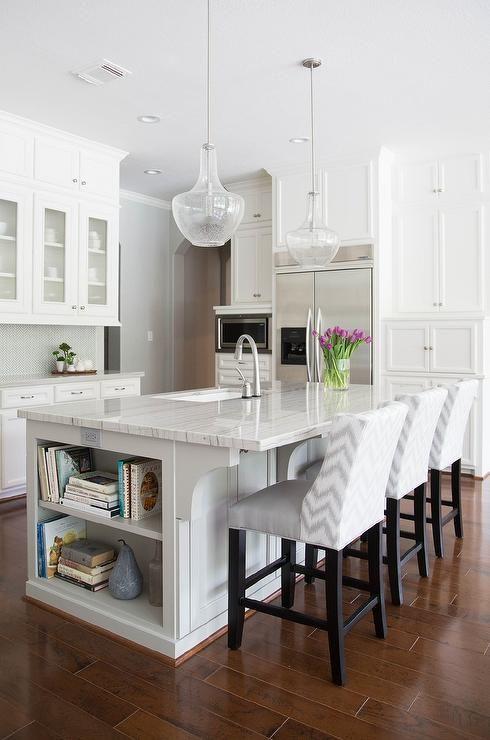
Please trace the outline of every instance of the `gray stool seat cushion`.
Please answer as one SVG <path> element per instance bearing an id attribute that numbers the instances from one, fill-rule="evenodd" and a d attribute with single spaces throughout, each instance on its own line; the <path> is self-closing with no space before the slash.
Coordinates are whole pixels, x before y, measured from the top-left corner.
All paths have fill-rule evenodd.
<path id="1" fill-rule="evenodd" d="M 310 481 L 314 480 L 318 475 L 321 469 L 324 460 L 319 460 L 308 467 L 305 471 L 306 479 Z"/>
<path id="2" fill-rule="evenodd" d="M 231 507 L 229 526 L 235 528 L 253 530 L 283 537 L 288 539 L 299 540 L 301 531 L 301 509 L 306 495 L 311 486 L 311 481 L 295 480 L 286 480 L 250 495 Z"/>

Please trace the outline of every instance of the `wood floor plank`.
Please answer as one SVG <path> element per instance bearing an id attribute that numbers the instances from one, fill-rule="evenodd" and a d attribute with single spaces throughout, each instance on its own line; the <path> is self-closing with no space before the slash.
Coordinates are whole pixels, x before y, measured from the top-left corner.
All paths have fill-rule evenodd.
<path id="1" fill-rule="evenodd" d="M 49 730 L 39 722 L 33 721 L 9 736 L 9 740 L 52 740 L 56 738 L 61 738 L 62 736 Z"/>
<path id="2" fill-rule="evenodd" d="M 417 698 L 409 710 L 411 714 L 415 714 L 442 723 L 462 732 L 465 732 L 483 738 L 490 738 L 490 717 L 468 710 L 453 702 L 435 698 L 422 692 Z"/>
<path id="3" fill-rule="evenodd" d="M 337 736 L 325 733 L 289 718 L 274 735 L 274 740 L 333 740 Z"/>
<path id="4" fill-rule="evenodd" d="M 28 712 L 12 704 L 4 699 L 0 698 L 0 738 L 4 738 L 33 721 Z"/>
<path id="5" fill-rule="evenodd" d="M 173 725 L 166 721 L 141 710 L 138 710 L 117 726 L 119 730 L 135 740 L 172 740 L 190 740 L 199 736 Z"/>
<path id="6" fill-rule="evenodd" d="M 358 717 L 364 719 L 377 727 L 388 729 L 396 736 L 402 732 L 414 738 L 433 738 L 437 740 L 456 740 L 460 738 L 467 738 L 467 735 L 459 732 L 455 729 L 431 720 L 421 716 L 399 710 L 391 705 L 369 699 L 359 713 Z"/>

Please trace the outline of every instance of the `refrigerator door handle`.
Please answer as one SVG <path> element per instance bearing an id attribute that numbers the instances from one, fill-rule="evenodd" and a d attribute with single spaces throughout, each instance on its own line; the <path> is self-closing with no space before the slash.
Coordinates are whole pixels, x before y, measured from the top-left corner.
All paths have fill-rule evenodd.
<path id="1" fill-rule="evenodd" d="M 311 307 L 308 310 L 306 326 L 306 362 L 307 378 L 307 382 L 312 382 L 312 375 L 310 361 L 310 345 L 311 339 L 312 317 L 312 312 Z"/>
<path id="2" fill-rule="evenodd" d="M 317 340 L 315 343 L 316 350 L 315 353 L 316 377 L 317 382 L 322 382 L 321 371 L 321 347 L 319 342 L 319 338 L 322 333 L 322 317 L 321 310 L 322 309 L 318 308 L 317 315 L 316 327 L 315 327 L 317 334 Z"/>

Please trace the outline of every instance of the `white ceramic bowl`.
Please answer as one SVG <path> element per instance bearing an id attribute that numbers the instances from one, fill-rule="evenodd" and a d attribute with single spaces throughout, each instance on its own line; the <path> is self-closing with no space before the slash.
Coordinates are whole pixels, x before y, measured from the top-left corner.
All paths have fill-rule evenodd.
<path id="1" fill-rule="evenodd" d="M 4 221 L 0 221 L 0 235 L 4 235 L 7 233 L 8 227 L 8 223 Z"/>

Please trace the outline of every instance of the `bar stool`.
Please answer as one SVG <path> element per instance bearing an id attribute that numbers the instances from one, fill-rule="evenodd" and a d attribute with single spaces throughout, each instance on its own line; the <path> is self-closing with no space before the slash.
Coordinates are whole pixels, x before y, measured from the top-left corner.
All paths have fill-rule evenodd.
<path id="1" fill-rule="evenodd" d="M 326 630 L 328 634 L 332 679 L 339 685 L 345 684 L 344 636 L 366 614 L 372 609 L 376 635 L 381 638 L 386 636 L 381 542 L 385 492 L 393 457 L 407 412 L 406 405 L 394 402 L 378 410 L 357 415 L 343 414 L 334 418 L 328 440 L 327 452 L 319 474 L 312 484 L 303 480 L 287 480 L 268 487 L 244 499 L 229 509 L 229 528 L 228 647 L 238 649 L 241 645 L 246 607 L 278 617 Z M 326 572 L 314 569 L 310 573 L 326 581 L 326 619 L 315 618 L 293 609 L 296 574 L 309 572 L 305 566 L 296 565 L 296 540 L 319 546 L 326 550 Z M 263 532 L 281 537 L 281 557 L 253 574 L 246 577 L 245 563 L 246 549 L 246 530 Z M 364 532 L 368 532 L 369 582 L 342 576 L 343 548 Z M 281 572 L 281 607 L 246 597 L 246 590 L 280 568 Z M 369 593 L 369 599 L 344 621 L 342 611 L 342 584 L 354 586 Z"/>
<path id="2" fill-rule="evenodd" d="M 431 511 L 430 523 L 431 521 L 435 552 L 437 557 L 444 557 L 443 528 L 450 520 L 454 520 L 455 535 L 459 538 L 463 538 L 463 524 L 461 500 L 461 461 L 465 432 L 470 412 L 475 398 L 478 392 L 478 380 L 464 380 L 447 387 L 448 394 L 436 428 L 429 460 L 431 487 L 430 497 Z M 441 472 L 451 465 L 451 500 L 442 500 L 441 493 Z M 442 506 L 450 507 L 451 511 L 444 516 L 442 514 Z"/>

